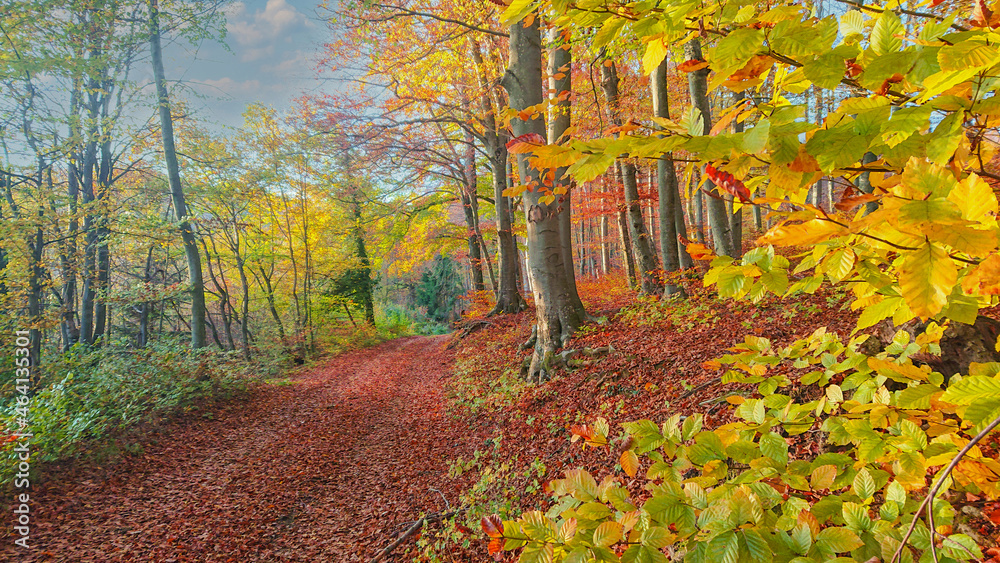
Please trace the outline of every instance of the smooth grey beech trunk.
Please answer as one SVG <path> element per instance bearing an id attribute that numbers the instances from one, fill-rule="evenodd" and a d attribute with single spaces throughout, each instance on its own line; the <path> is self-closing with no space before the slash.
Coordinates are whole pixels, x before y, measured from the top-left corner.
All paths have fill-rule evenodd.
<path id="1" fill-rule="evenodd" d="M 686 231 L 675 166 L 672 153 L 668 153 L 657 159 L 657 182 L 659 205 L 658 211 L 659 231 L 659 241 L 663 263 L 663 268 L 667 273 L 682 269 L 682 256 L 690 260 L 678 237 L 679 233 L 686 236 Z M 669 106 L 667 82 L 667 57 L 651 73 L 650 82 L 654 116 L 669 119 Z M 666 284 L 664 290 L 664 299 L 669 298 L 675 295 L 684 295 L 683 289 L 680 285 Z"/>
<path id="2" fill-rule="evenodd" d="M 659 293 L 662 287 L 659 280 L 657 259 L 652 249 L 652 242 L 644 223 L 639 198 L 636 167 L 630 160 L 619 159 L 625 204 L 626 221 L 631 249 L 625 247 L 625 252 L 630 252 L 634 258 L 636 279 L 642 293 L 647 294 Z M 616 65 L 612 62 L 601 65 L 602 84 L 612 122 L 617 126 L 621 126 L 623 122 L 620 109 L 619 96 L 619 80 Z"/>
<path id="3" fill-rule="evenodd" d="M 173 131 L 169 97 L 167 89 L 163 63 L 157 0 L 149 0 L 150 18 L 150 48 L 155 82 L 158 100 L 161 128 L 168 179 L 175 212 L 178 219 L 187 261 L 190 291 L 192 299 L 191 310 L 191 348 L 200 348 L 206 346 L 206 307 L 202 267 L 195 235 L 189 222 L 185 199 L 181 184 Z"/>
<path id="4" fill-rule="evenodd" d="M 548 69 L 548 90 L 551 105 L 547 127 L 548 144 L 556 144 L 571 125 L 571 102 L 568 96 L 561 96 L 572 92 L 572 56 L 569 44 L 563 40 L 562 30 L 554 27 L 549 30 Z M 566 168 L 560 168 L 555 171 L 552 189 L 561 188 L 565 193 L 556 197 L 564 265 L 567 271 L 566 279 L 571 301 L 580 316 L 585 318 L 586 314 L 575 281 L 575 270 L 573 261 L 571 199 L 572 181 L 566 174 Z"/>
<path id="5" fill-rule="evenodd" d="M 511 199 L 503 194 L 508 185 L 508 152 L 506 146 L 506 136 L 497 128 L 495 107 L 490 94 L 492 87 L 486 77 L 484 62 L 479 44 L 473 40 L 471 43 L 473 59 L 476 65 L 480 91 L 480 107 L 484 124 L 484 132 L 485 146 L 491 168 L 497 226 L 498 244 L 498 277 L 495 292 L 496 303 L 489 315 L 518 313 L 526 307 L 525 301 L 518 289 L 519 259 L 512 229 Z"/>
<path id="6" fill-rule="evenodd" d="M 734 247 L 729 216 L 724 200 L 713 197 L 708 197 L 707 213 L 709 226 L 711 230 L 714 243 L 714 251 L 720 255 L 735 256 L 736 252 Z M 707 67 L 693 72 L 688 73 L 688 84 L 692 103 L 701 113 L 703 121 L 703 134 L 707 135 L 711 132 L 712 116 L 711 105 L 708 95 L 708 76 L 710 71 Z M 685 45 L 685 55 L 688 60 L 703 60 L 700 39 L 695 38 Z M 711 192 L 715 187 L 714 183 L 706 177 L 704 185 L 707 192 Z"/>
<path id="7" fill-rule="evenodd" d="M 527 267 L 536 308 L 536 336 L 534 349 L 526 374 L 529 381 L 542 382 L 549 378 L 552 360 L 557 349 L 564 345 L 583 321 L 572 299 L 567 278 L 568 271 L 563 260 L 563 242 L 560 234 L 558 204 L 542 204 L 541 171 L 531 167 L 524 155 L 518 155 L 518 164 L 521 177 L 530 187 L 523 195 L 527 225 L 527 240 L 528 250 Z M 509 65 L 502 82 L 508 93 L 510 107 L 519 111 L 543 103 L 543 89 L 541 59 L 541 40 L 538 18 L 534 16 L 530 25 L 525 26 L 523 21 L 514 23 L 510 28 L 510 50 Z M 511 126 L 516 136 L 532 133 L 544 138 L 546 129 L 543 117 L 536 115 L 528 120 L 512 119 Z"/>

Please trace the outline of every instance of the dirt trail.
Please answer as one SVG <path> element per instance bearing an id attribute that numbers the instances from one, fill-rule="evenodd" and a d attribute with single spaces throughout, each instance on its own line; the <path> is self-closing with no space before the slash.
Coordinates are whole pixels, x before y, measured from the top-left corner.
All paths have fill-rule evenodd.
<path id="1" fill-rule="evenodd" d="M 238 403 L 211 413 L 172 424 L 139 456 L 129 457 L 108 470 L 89 470 L 38 485 L 33 493 L 32 552 L 14 551 L 9 535 L 0 551 L 1 560 L 96 562 L 202 562 L 367 561 L 422 511 L 445 511 L 445 497 L 454 507 L 459 493 L 457 484 L 447 478 L 447 460 L 473 448 L 467 424 L 448 419 L 440 386 L 453 358 L 441 337 L 411 337 L 341 356 L 292 378 L 292 386 L 265 385 L 248 403 Z"/>

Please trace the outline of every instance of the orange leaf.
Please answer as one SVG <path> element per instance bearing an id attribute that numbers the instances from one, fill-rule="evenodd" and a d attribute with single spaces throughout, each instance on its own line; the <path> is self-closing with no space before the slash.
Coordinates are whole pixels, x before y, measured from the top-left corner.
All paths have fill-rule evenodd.
<path id="1" fill-rule="evenodd" d="M 633 450 L 626 450 L 622 452 L 619 462 L 622 468 L 630 477 L 635 477 L 639 468 L 639 461 Z"/>
<path id="2" fill-rule="evenodd" d="M 504 542 L 502 538 L 494 538 L 489 541 L 488 547 L 488 551 L 490 555 L 498 554 L 502 550 Z"/>
<path id="3" fill-rule="evenodd" d="M 714 252 L 701 243 L 692 243 L 686 246 L 686 250 L 693 260 L 710 260 L 715 258 Z"/>
<path id="4" fill-rule="evenodd" d="M 739 81 L 757 78 L 765 71 L 769 69 L 777 61 L 768 55 L 756 55 L 747 62 L 746 65 L 732 74 L 728 80 Z"/>
<path id="5" fill-rule="evenodd" d="M 481 518 L 481 526 L 483 530 L 489 537 L 497 539 L 503 539 L 503 523 L 498 515 L 492 515 Z"/>
<path id="6" fill-rule="evenodd" d="M 677 66 L 677 70 L 683 72 L 692 72 L 708 67 L 709 63 L 703 60 L 699 59 L 693 59 L 685 61 Z"/>

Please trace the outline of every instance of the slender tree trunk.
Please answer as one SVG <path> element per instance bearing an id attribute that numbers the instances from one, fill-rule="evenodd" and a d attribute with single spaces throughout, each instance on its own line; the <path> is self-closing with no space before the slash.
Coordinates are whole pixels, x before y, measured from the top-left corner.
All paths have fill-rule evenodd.
<path id="1" fill-rule="evenodd" d="M 526 375 L 529 380 L 540 382 L 551 377 L 551 363 L 558 348 L 564 345 L 583 321 L 573 301 L 567 278 L 567 269 L 563 260 L 563 243 L 560 234 L 557 206 L 541 202 L 542 190 L 541 170 L 533 169 L 524 155 L 518 155 L 520 178 L 530 186 L 523 196 L 527 221 L 528 267 L 536 309 L 536 336 L 534 350 Z M 541 41 L 538 17 L 532 17 L 529 26 L 527 21 L 515 22 L 510 28 L 510 48 L 509 67 L 503 79 L 503 85 L 508 93 L 511 107 L 517 111 L 542 104 L 543 92 L 541 61 Z M 544 120 L 537 115 L 528 120 L 513 118 L 511 125 L 516 136 L 532 133 L 544 137 L 546 131 Z"/>
<path id="2" fill-rule="evenodd" d="M 571 45 L 564 40 L 563 31 L 554 27 L 549 30 L 548 69 L 548 88 L 550 104 L 550 112 L 547 127 L 547 139 L 549 144 L 556 144 L 569 128 L 571 123 L 572 61 Z M 573 186 L 570 178 L 566 173 L 567 168 L 560 168 L 555 171 L 552 184 L 553 191 L 556 195 L 560 239 L 562 244 L 562 258 L 566 273 L 566 282 L 570 302 L 576 309 L 576 315 L 582 318 L 586 317 L 585 309 L 580 298 L 576 284 L 573 258 L 571 200 Z"/>
<path id="3" fill-rule="evenodd" d="M 743 230 L 743 208 L 730 215 L 734 255 L 735 259 L 742 256 Z M 733 120 L 733 129 L 735 133 L 740 133 L 744 132 L 744 123 L 738 120 Z M 742 102 L 745 97 L 745 92 L 738 92 L 735 96 L 736 103 Z M 734 200 L 733 205 L 736 205 Z"/>
<path id="4" fill-rule="evenodd" d="M 190 288 L 192 300 L 191 309 L 191 346 L 196 349 L 206 346 L 206 332 L 205 321 L 206 311 L 204 285 L 201 262 L 196 237 L 189 222 L 186 204 L 180 178 L 176 150 L 174 144 L 173 126 L 162 56 L 157 0 L 149 0 L 150 16 L 150 45 L 154 76 L 158 98 L 161 129 L 169 183 L 175 212 L 178 219 L 187 261 Z"/>
<path id="5" fill-rule="evenodd" d="M 468 190 L 468 186 L 461 186 L 459 195 L 463 210 L 464 217 L 466 224 L 466 238 L 468 251 L 472 285 L 474 291 L 480 292 L 485 290 L 484 280 L 482 266 L 482 259 L 478 237 L 476 236 L 475 218 L 471 198 Z"/>
<path id="6" fill-rule="evenodd" d="M 706 244 L 706 239 L 704 227 L 704 200 L 706 196 L 699 191 L 695 190 L 693 193 L 694 212 L 696 228 L 696 241 L 702 244 Z M 697 181 L 692 178 L 692 184 L 697 186 Z"/>
<path id="7" fill-rule="evenodd" d="M 735 256 L 736 252 L 734 248 L 729 215 L 724 201 L 713 197 L 708 197 L 708 221 L 712 234 L 716 253 L 721 255 Z M 693 105 L 700 110 L 703 120 L 703 134 L 707 135 L 711 132 L 712 116 L 711 105 L 708 95 L 708 81 L 709 69 L 705 68 L 688 73 L 689 90 Z M 694 38 L 685 47 L 685 54 L 688 59 L 703 59 L 700 39 Z M 716 186 L 706 177 L 705 184 L 705 190 L 711 192 Z"/>
<path id="8" fill-rule="evenodd" d="M 664 269 L 667 273 L 679 270 L 682 266 L 682 256 L 687 254 L 679 239 L 679 235 L 687 235 L 684 226 L 684 216 L 680 198 L 678 182 L 672 153 L 667 153 L 657 160 L 657 179 L 659 202 L 659 240 Z M 669 119 L 669 106 L 667 82 L 667 59 L 665 58 L 653 72 L 650 78 L 654 116 Z M 677 295 L 685 296 L 681 285 L 665 284 L 664 299 Z"/>
<path id="9" fill-rule="evenodd" d="M 265 295 L 271 315 L 274 320 L 279 333 L 279 337 L 284 344 L 285 342 L 285 332 L 281 318 L 276 308 L 275 297 L 271 279 L 272 274 L 267 273 L 263 266 L 259 266 L 259 271 L 261 276 L 259 282 L 265 290 Z"/>
<path id="10" fill-rule="evenodd" d="M 621 159 L 617 162 L 621 176 L 625 205 L 625 220 L 628 231 L 627 238 L 631 245 L 622 249 L 634 259 L 632 274 L 635 278 L 641 291 L 646 294 L 659 293 L 661 285 L 657 275 L 658 265 L 651 247 L 651 241 L 643 220 L 639 198 L 636 166 L 628 159 Z M 617 127 L 623 124 L 620 108 L 619 80 L 616 67 L 613 61 L 601 65 L 602 84 L 612 121 Z M 623 232 L 623 240 L 627 237 Z"/>
<path id="11" fill-rule="evenodd" d="M 610 232 L 610 222 L 607 214 L 600 215 L 600 237 L 601 263 L 602 275 L 607 275 L 611 269 L 611 247 L 609 242 Z"/>
<path id="12" fill-rule="evenodd" d="M 636 265 L 633 256 L 627 214 L 624 209 L 619 209 L 616 215 L 619 237 L 619 245 L 623 259 L 623 264 L 630 287 L 634 288 L 638 286 L 636 271 Z"/>

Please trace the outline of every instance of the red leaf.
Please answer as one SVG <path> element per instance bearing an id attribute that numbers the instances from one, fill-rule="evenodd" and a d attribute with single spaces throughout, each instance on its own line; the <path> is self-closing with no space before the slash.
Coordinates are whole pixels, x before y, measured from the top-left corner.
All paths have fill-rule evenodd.
<path id="1" fill-rule="evenodd" d="M 511 152 L 516 154 L 530 151 L 535 146 L 542 146 L 546 144 L 546 139 L 539 134 L 535 133 L 528 133 L 516 137 L 512 139 L 506 144 L 506 148 Z"/>
<path id="2" fill-rule="evenodd" d="M 993 12 L 987 7 L 985 0 L 973 0 L 973 15 L 970 21 L 975 27 L 985 27 L 989 26 L 990 20 Z"/>
<path id="3" fill-rule="evenodd" d="M 857 195 L 846 195 L 834 205 L 837 209 L 843 212 L 848 212 L 860 205 L 880 199 L 879 196 L 864 193 Z"/>
<path id="4" fill-rule="evenodd" d="M 499 539 L 503 537 L 503 523 L 501 519 L 498 515 L 492 515 L 481 518 L 481 526 L 484 532 L 491 538 Z"/>
<path id="5" fill-rule="evenodd" d="M 741 181 L 737 179 L 730 173 L 716 169 L 713 165 L 709 164 L 706 167 L 706 174 L 718 187 L 732 195 L 739 198 L 742 203 L 747 203 L 751 201 L 751 195 L 749 191 Z"/>

